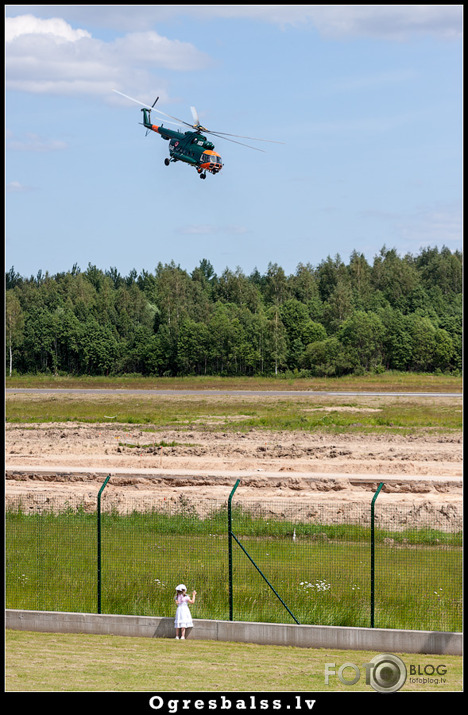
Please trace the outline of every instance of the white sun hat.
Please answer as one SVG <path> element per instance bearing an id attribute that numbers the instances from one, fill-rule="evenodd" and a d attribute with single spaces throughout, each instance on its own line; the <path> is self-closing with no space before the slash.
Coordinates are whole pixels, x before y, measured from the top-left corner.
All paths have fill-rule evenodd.
<path id="1" fill-rule="evenodd" d="M 184 584 L 180 584 L 176 587 L 176 591 L 186 591 L 187 589 L 185 585 Z"/>

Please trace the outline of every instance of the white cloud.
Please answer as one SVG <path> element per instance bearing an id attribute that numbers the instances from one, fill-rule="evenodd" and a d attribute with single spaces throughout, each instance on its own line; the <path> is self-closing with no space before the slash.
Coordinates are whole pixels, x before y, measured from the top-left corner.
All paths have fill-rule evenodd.
<path id="1" fill-rule="evenodd" d="M 209 66 L 212 60 L 193 44 L 162 36 L 152 28 L 159 20 L 169 21 L 180 16 L 193 17 L 200 21 L 240 19 L 271 23 L 284 28 L 292 26 L 314 28 L 324 36 L 337 40 L 364 36 L 381 39 L 403 41 L 415 35 L 431 34 L 439 38 L 452 39 L 462 37 L 462 5 L 183 5 L 179 6 L 138 5 L 128 6 L 53 6 L 53 11 L 61 17 L 49 17 L 52 6 L 9 6 L 6 11 L 29 12 L 5 18 L 6 62 L 6 88 L 38 94 L 75 95 L 108 95 L 113 87 L 131 90 L 139 96 L 150 86 L 156 86 L 163 102 L 169 101 L 164 83 L 154 77 L 154 70 L 196 71 Z M 107 41 L 96 39 L 86 28 L 88 23 L 105 28 L 117 27 L 123 36 Z"/>
<path id="2" fill-rule="evenodd" d="M 42 19 L 36 17 L 32 15 L 23 15 L 10 18 L 6 18 L 5 27 L 5 41 L 8 43 L 24 35 L 46 35 L 58 42 L 74 42 L 85 37 L 92 37 L 87 31 L 79 29 L 74 31 L 70 25 L 60 18 Z"/>
<path id="3" fill-rule="evenodd" d="M 61 5 L 7 6 L 7 11 L 12 12 L 13 7 L 17 13 L 34 12 L 36 16 L 48 17 L 52 11 L 72 24 L 91 25 L 121 32 L 140 32 L 162 22 L 167 23 L 180 17 L 192 17 L 199 21 L 244 19 L 273 24 L 281 28 L 310 26 L 316 28 L 322 35 L 338 39 L 365 36 L 391 40 L 407 39 L 415 35 L 429 34 L 446 39 L 461 38 L 463 5 L 411 5 L 328 5 L 274 4 L 258 5 L 252 4 L 230 5 L 214 4 L 196 5 Z"/>
<path id="4" fill-rule="evenodd" d="M 139 62 L 169 69 L 183 71 L 201 69 L 209 62 L 208 57 L 196 49 L 192 44 L 166 38 L 153 31 L 131 33 L 116 40 L 112 45 L 112 52 L 123 56 L 134 62 Z"/>
<path id="5" fill-rule="evenodd" d="M 114 87 L 132 87 L 132 91 L 141 92 L 156 83 L 151 71 L 159 68 L 177 71 L 195 71 L 208 65 L 211 59 L 190 43 L 167 39 L 154 31 L 132 33 L 108 42 L 95 39 L 85 30 L 73 28 L 62 19 L 56 18 L 45 20 L 28 15 L 6 18 L 5 28 L 6 44 L 6 88 L 38 94 L 79 95 L 87 94 L 98 95 L 109 94 Z M 164 88 L 157 86 L 162 100 L 167 101 Z"/>

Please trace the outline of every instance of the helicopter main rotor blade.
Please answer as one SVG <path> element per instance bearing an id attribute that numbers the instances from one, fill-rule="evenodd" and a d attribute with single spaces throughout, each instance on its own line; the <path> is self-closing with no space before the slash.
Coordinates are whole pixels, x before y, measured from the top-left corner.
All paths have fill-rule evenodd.
<path id="1" fill-rule="evenodd" d="M 113 93 L 114 92 L 132 101 L 137 103 L 151 111 L 152 107 L 148 104 L 150 103 L 144 103 L 125 94 L 117 90 L 113 89 Z"/>
<path id="2" fill-rule="evenodd" d="M 195 107 L 191 106 L 190 108 L 191 110 L 192 116 L 194 120 L 195 126 L 200 126 L 199 116 Z"/>
<path id="3" fill-rule="evenodd" d="M 192 125 L 176 117 L 167 114 L 156 108 L 144 103 L 125 94 L 119 91 L 114 89 L 113 91 L 118 94 L 132 101 L 137 103 L 151 111 L 156 112 L 166 117 L 176 120 L 179 124 L 183 124 L 192 128 Z"/>
<path id="4" fill-rule="evenodd" d="M 223 132 L 214 131 L 210 130 L 204 130 L 206 131 L 221 137 L 233 137 L 242 138 L 254 141 L 258 141 L 267 142 L 271 143 L 284 144 L 284 142 L 282 142 L 260 138 L 256 138 L 247 136 L 230 134 Z"/>
<path id="5" fill-rule="evenodd" d="M 198 132 L 205 132 L 217 137 L 246 147 L 254 150 L 263 152 L 263 150 L 235 140 L 229 137 L 241 138 L 253 141 L 259 141 L 271 143 L 284 144 L 284 142 L 240 135 L 236 135 L 227 133 L 210 130 L 200 125 L 197 111 L 194 107 L 190 107 L 195 124 L 191 124 L 172 115 L 167 114 L 158 109 L 153 106 L 152 107 L 121 92 L 114 89 L 114 92 L 132 101 L 137 103 L 151 111 L 156 112 L 161 115 L 174 120 L 179 124 L 185 125 Z"/>
<path id="6" fill-rule="evenodd" d="M 209 130 L 205 130 L 206 132 L 224 140 L 232 142 L 260 152 L 265 153 L 264 150 L 261 149 L 257 147 L 254 147 L 227 137 Z"/>

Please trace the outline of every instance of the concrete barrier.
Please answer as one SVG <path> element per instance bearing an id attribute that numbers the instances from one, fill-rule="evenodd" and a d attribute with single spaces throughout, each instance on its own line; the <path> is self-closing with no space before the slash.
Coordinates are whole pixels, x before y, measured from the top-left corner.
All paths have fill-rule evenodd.
<path id="1" fill-rule="evenodd" d="M 319 648 L 353 650 L 366 650 L 390 653 L 408 653 L 462 655 L 462 633 L 311 625 L 301 625 L 195 619 L 194 627 L 187 632 L 187 638 L 205 640 L 228 641 L 310 648 Z M 80 633 L 84 634 L 158 638 L 173 638 L 175 634 L 173 617 L 154 617 L 43 611 L 6 609 L 6 628 L 17 630 L 60 633 Z"/>

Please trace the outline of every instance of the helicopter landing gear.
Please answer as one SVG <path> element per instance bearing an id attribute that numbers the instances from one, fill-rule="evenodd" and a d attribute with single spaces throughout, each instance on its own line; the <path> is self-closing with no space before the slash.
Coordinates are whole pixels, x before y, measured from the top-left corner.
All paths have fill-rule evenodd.
<path id="1" fill-rule="evenodd" d="M 206 173 L 200 173 L 200 178 L 202 179 L 206 179 Z"/>
<path id="2" fill-rule="evenodd" d="M 166 166 L 169 166 L 170 162 L 171 161 L 167 158 L 165 158 L 164 162 Z"/>

